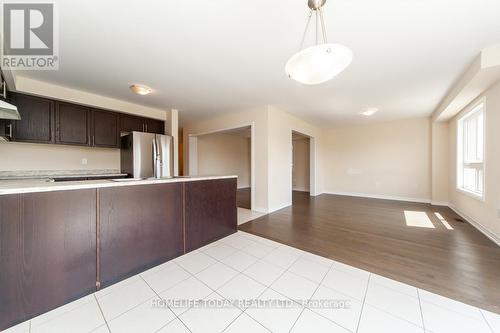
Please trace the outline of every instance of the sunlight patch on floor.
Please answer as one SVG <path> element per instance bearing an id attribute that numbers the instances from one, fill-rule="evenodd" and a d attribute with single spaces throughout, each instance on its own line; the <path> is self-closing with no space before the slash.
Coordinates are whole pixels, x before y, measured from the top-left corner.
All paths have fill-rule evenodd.
<path id="1" fill-rule="evenodd" d="M 434 213 L 434 214 L 445 227 L 445 228 L 449 230 L 453 230 L 453 228 L 441 214 L 437 212 Z"/>
<path id="2" fill-rule="evenodd" d="M 428 228 L 435 228 L 434 224 L 431 221 L 426 212 L 418 211 L 409 211 L 406 210 L 404 211 L 406 223 L 407 226 L 415 227 Z"/>

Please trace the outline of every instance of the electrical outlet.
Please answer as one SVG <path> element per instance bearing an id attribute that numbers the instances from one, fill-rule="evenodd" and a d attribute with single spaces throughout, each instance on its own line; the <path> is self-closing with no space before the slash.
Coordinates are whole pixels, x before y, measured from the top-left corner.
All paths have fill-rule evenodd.
<path id="1" fill-rule="evenodd" d="M 81 160 L 81 164 L 83 165 L 87 165 L 88 161 L 86 158 L 82 158 Z"/>

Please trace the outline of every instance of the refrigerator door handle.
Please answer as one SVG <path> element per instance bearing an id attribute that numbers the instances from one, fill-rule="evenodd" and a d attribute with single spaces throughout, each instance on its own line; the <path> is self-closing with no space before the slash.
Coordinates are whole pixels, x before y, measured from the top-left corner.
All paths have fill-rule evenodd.
<path id="1" fill-rule="evenodd" d="M 158 162 L 158 170 L 159 176 L 160 178 L 165 176 L 163 173 L 163 150 L 162 143 L 163 143 L 161 138 L 160 135 L 155 135 L 156 141 L 157 139 L 158 155 L 157 154 Z"/>
<path id="2" fill-rule="evenodd" d="M 158 147 L 157 146 L 156 135 L 155 135 L 152 142 L 153 146 L 153 157 L 152 155 L 153 161 L 153 176 L 154 178 L 158 178 L 157 169 L 157 151 Z"/>

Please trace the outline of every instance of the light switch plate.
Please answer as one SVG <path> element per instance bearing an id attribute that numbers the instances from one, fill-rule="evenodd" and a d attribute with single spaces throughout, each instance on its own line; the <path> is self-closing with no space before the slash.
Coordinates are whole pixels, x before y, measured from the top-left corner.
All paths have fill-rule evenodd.
<path id="1" fill-rule="evenodd" d="M 87 165 L 88 162 L 86 158 L 82 158 L 81 160 L 81 164 L 83 165 Z"/>

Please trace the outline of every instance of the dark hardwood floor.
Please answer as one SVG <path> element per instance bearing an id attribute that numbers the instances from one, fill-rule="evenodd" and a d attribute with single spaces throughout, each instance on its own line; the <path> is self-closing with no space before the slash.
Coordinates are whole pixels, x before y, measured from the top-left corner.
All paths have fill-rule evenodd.
<path id="1" fill-rule="evenodd" d="M 251 188 L 243 188 L 237 190 L 237 207 L 248 209 L 251 209 Z"/>
<path id="2" fill-rule="evenodd" d="M 467 222 L 458 222 L 459 216 L 447 207 L 434 206 L 427 204 L 331 195 L 326 194 L 315 197 L 311 197 L 305 192 L 293 192 L 293 205 L 239 226 L 240 230 L 255 234 L 317 254 L 463 302 L 495 312 L 500 314 L 500 248 Z M 426 227 L 407 225 L 406 213 L 408 221 L 427 222 Z"/>

